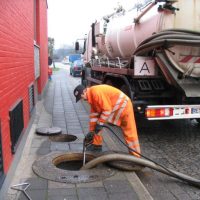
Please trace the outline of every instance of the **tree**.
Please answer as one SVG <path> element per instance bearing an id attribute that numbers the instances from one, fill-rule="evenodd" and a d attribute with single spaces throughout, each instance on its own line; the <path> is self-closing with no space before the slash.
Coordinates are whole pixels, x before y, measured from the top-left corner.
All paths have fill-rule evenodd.
<path id="1" fill-rule="evenodd" d="M 54 38 L 48 37 L 48 55 L 52 58 L 53 58 L 54 44 L 55 40 L 54 42 Z"/>

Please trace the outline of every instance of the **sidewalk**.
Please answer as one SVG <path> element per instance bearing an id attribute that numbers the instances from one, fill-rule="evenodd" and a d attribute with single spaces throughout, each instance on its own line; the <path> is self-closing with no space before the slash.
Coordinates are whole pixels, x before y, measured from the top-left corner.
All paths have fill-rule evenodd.
<path id="1" fill-rule="evenodd" d="M 60 152 L 75 151 L 82 152 L 82 144 L 84 136 L 88 131 L 88 111 L 84 104 L 80 103 L 75 103 L 75 99 L 73 95 L 73 91 L 76 85 L 80 83 L 80 79 L 78 78 L 74 80 L 63 68 L 53 75 L 53 79 L 50 83 L 44 99 L 36 104 L 36 115 L 26 140 L 25 145 L 23 150 L 15 172 L 4 197 L 5 200 L 24 200 L 28 198 L 21 192 L 9 188 L 13 185 L 26 182 L 31 184 L 30 185 L 26 192 L 34 200 L 82 200 L 120 200 L 124 199 L 129 200 L 149 200 L 153 199 L 138 178 L 134 172 L 127 172 L 117 171 L 114 176 L 99 181 L 87 183 L 72 184 L 56 182 L 44 179 L 37 176 L 32 170 L 32 163 L 39 158 L 52 152 L 58 151 Z M 50 127 L 52 126 L 60 127 L 63 134 L 68 134 L 77 136 L 77 140 L 73 142 L 53 142 L 46 136 L 40 136 L 35 133 L 36 128 L 43 127 Z M 116 150 L 118 146 L 109 134 L 104 134 L 104 141 L 103 150 Z"/>

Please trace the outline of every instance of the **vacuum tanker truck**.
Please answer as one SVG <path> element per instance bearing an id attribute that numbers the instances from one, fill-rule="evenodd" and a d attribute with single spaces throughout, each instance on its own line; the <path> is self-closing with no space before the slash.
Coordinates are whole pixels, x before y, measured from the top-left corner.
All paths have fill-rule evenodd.
<path id="1" fill-rule="evenodd" d="M 142 114 L 149 120 L 170 119 L 196 119 L 200 122 L 200 0 L 156 0 L 150 2 L 139 9 L 134 9 L 127 11 L 120 7 L 112 13 L 93 23 L 85 41 L 85 49 L 84 56 L 85 66 L 82 72 L 82 83 L 86 86 L 98 84 L 109 84 L 118 88 L 129 96 L 134 103 L 134 110 Z M 77 41 L 76 46 L 80 46 Z"/>

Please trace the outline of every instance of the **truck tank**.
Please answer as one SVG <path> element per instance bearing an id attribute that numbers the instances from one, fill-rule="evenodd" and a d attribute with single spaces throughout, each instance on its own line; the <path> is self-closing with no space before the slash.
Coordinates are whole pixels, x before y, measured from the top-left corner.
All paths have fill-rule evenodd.
<path id="1" fill-rule="evenodd" d="M 153 1 L 139 11 L 134 10 L 127 12 L 119 12 L 109 16 L 106 16 L 100 21 L 95 24 L 95 31 L 97 54 L 100 57 L 114 59 L 118 57 L 122 59 L 129 59 L 135 55 L 142 56 L 148 55 L 149 52 L 158 49 L 163 48 L 167 59 L 170 60 L 171 65 L 183 75 L 181 76 L 200 77 L 200 0 L 186 0 L 170 1 L 170 0 L 163 3 L 157 3 L 161 1 Z"/>

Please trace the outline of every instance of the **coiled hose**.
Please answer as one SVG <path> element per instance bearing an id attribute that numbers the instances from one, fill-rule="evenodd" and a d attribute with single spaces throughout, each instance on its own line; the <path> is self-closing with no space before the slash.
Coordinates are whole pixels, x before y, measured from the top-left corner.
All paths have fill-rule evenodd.
<path id="1" fill-rule="evenodd" d="M 139 153 L 134 150 L 124 143 L 121 139 L 109 126 L 105 125 L 102 126 L 106 128 L 110 131 L 117 137 L 122 144 L 126 146 L 129 150 L 134 152 L 146 159 L 144 159 L 135 157 L 135 156 L 123 154 L 119 154 L 117 153 L 100 156 L 90 161 L 84 165 L 81 169 L 82 170 L 90 169 L 98 165 L 99 164 L 104 163 L 110 161 L 127 161 L 132 162 L 135 164 L 141 165 L 155 170 L 170 176 L 181 180 L 186 182 L 191 185 L 198 187 L 200 187 L 200 180 L 196 179 L 192 177 L 176 171 L 174 170 L 169 169 L 158 163 Z"/>
<path id="2" fill-rule="evenodd" d="M 164 49 L 168 49 L 168 48 L 173 46 L 176 45 L 193 46 L 200 47 L 200 32 L 187 30 L 181 29 L 167 29 L 169 30 L 162 31 L 158 33 L 156 33 L 142 42 L 137 48 L 134 53 L 134 55 L 138 55 L 136 56 L 143 55 L 151 51 L 162 48 Z"/>

